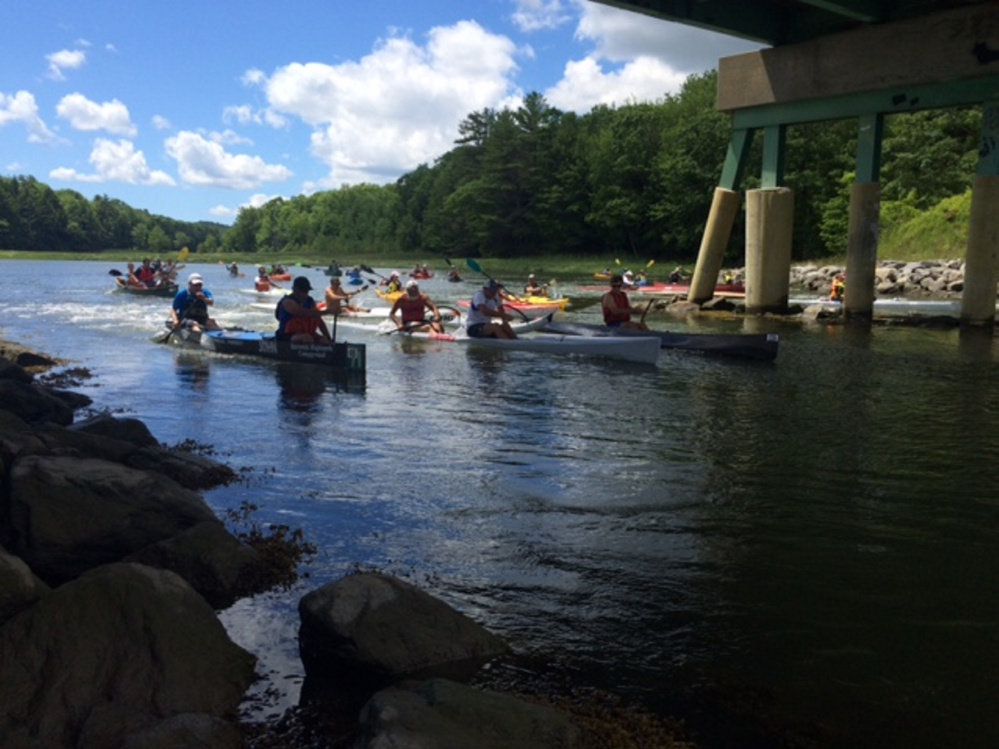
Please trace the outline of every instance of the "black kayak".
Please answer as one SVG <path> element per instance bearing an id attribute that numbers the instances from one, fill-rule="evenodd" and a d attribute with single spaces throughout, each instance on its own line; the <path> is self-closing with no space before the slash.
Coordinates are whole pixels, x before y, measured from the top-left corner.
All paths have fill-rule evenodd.
<path id="1" fill-rule="evenodd" d="M 677 349 L 770 361 L 777 357 L 779 346 L 779 336 L 775 334 L 711 334 L 677 333 L 662 331 L 653 331 L 623 330 L 602 325 L 568 322 L 551 322 L 545 326 L 544 331 L 566 335 L 574 335 L 595 337 L 604 336 L 620 336 L 659 337 L 661 349 Z"/>

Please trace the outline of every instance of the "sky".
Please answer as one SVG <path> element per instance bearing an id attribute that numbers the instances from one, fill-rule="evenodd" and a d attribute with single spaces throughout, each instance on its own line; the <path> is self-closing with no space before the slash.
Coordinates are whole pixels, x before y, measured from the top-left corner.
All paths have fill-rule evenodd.
<path id="1" fill-rule="evenodd" d="M 554 108 L 585 114 L 598 104 L 615 105 L 658 100 L 678 92 L 686 77 L 716 68 L 719 58 L 761 48 L 757 44 L 583 0 L 247 0 L 239 3 L 195 0 L 4 0 L 0 5 L 0 176 L 30 175 L 56 189 L 73 189 L 89 199 L 102 194 L 135 207 L 179 220 L 233 223 L 241 207 L 363 183 L 384 185 L 453 149 L 459 125 L 472 112 L 517 107 L 526 94 L 539 91 Z"/>

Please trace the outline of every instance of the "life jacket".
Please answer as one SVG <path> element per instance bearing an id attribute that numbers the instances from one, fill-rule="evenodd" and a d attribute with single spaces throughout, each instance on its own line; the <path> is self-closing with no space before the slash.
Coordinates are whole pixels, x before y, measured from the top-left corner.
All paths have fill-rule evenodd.
<path id="1" fill-rule="evenodd" d="M 188 293 L 186 304 L 180 313 L 180 319 L 190 319 L 202 325 L 206 325 L 208 320 L 208 313 L 206 301 Z"/>
<path id="2" fill-rule="evenodd" d="M 608 325 L 618 323 L 629 322 L 631 318 L 630 313 L 617 310 L 613 311 L 607 307 L 602 305 L 604 319 L 604 323 Z M 614 301 L 615 307 L 628 309 L 630 307 L 628 298 L 625 292 L 618 290 L 611 290 L 609 293 Z"/>
<path id="3" fill-rule="evenodd" d="M 298 333 L 308 333 L 313 335 L 317 332 L 319 324 L 319 318 L 314 317 L 294 316 L 284 308 L 284 302 L 292 295 L 287 295 L 275 306 L 275 316 L 279 324 L 275 337 L 286 339 Z M 298 303 L 303 307 L 309 309 L 315 306 L 315 302 L 310 296 Z"/>
<path id="4" fill-rule="evenodd" d="M 414 298 L 410 297 L 407 292 L 398 302 L 399 308 L 401 312 L 402 321 L 403 325 L 412 323 L 423 322 L 425 306 L 423 296 L 419 295 Z"/>
<path id="5" fill-rule="evenodd" d="M 153 285 L 156 279 L 156 272 L 150 267 L 141 266 L 135 270 L 134 274 L 140 282 L 148 286 Z"/>

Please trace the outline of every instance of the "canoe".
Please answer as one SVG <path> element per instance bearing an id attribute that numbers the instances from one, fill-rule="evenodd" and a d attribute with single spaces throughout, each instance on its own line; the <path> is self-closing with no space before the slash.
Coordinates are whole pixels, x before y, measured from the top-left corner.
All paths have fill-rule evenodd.
<path id="1" fill-rule="evenodd" d="M 130 286 L 122 277 L 116 277 L 116 290 L 122 292 L 139 296 L 164 297 L 171 297 L 175 296 L 179 288 L 177 284 L 173 283 L 162 284 L 152 287 L 140 287 Z"/>
<path id="2" fill-rule="evenodd" d="M 606 358 L 646 364 L 656 364 L 660 350 L 660 339 L 654 336 L 640 337 L 589 337 L 569 335 L 534 335 L 515 339 L 477 338 L 459 337 L 458 342 L 477 348 L 487 348 L 511 351 L 528 351 L 538 353 Z"/>
<path id="3" fill-rule="evenodd" d="M 455 333 L 412 332 L 399 330 L 391 320 L 386 320 L 373 328 L 378 334 L 388 335 L 395 335 L 411 338 L 450 341 L 457 341 L 463 338 L 467 338 L 463 329 Z M 525 333 L 542 329 L 551 322 L 555 312 L 550 312 L 546 314 L 522 323 L 511 324 L 511 328 L 519 335 Z"/>
<path id="4" fill-rule="evenodd" d="M 294 343 L 277 339 L 273 333 L 233 330 L 206 331 L 201 334 L 200 342 L 201 348 L 219 353 L 239 355 L 305 364 L 314 364 L 349 372 L 366 372 L 366 348 L 364 344 L 344 342 L 336 342 L 332 345 Z"/>
<path id="5" fill-rule="evenodd" d="M 624 290 L 630 293 L 687 296 L 690 290 L 689 284 L 672 284 L 660 282 L 650 282 L 648 283 L 625 286 Z M 745 297 L 745 287 L 741 284 L 717 284 L 714 292 L 716 296 L 739 297 Z M 587 292 L 609 292 L 609 286 L 582 285 L 579 290 Z"/>
<path id="6" fill-rule="evenodd" d="M 677 349 L 771 361 L 776 358 L 779 348 L 779 336 L 775 334 L 711 334 L 677 333 L 662 331 L 644 331 L 624 330 L 601 325 L 570 322 L 551 322 L 543 329 L 547 332 L 588 337 L 657 337 L 661 348 Z"/>

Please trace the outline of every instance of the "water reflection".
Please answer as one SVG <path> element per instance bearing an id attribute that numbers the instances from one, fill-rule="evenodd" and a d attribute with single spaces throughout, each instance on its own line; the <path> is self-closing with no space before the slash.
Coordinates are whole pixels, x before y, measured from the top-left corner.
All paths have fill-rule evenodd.
<path id="1" fill-rule="evenodd" d="M 209 390 L 210 364 L 206 356 L 196 352 L 186 352 L 178 349 L 174 356 L 175 372 L 177 376 L 179 385 L 181 390 L 207 395 Z"/>
<path id="2" fill-rule="evenodd" d="M 315 414 L 319 409 L 319 398 L 325 392 L 328 380 L 327 370 L 321 367 L 282 362 L 275 365 L 275 373 L 279 394 L 279 404 L 282 411 L 286 410 L 306 414 Z"/>

